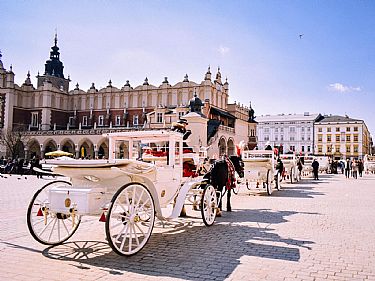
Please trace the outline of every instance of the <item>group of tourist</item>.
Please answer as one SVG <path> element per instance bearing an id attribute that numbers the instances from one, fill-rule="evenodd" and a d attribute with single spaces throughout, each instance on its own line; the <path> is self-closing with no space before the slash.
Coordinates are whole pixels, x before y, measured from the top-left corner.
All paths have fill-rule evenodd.
<path id="1" fill-rule="evenodd" d="M 36 167 L 41 169 L 41 167 L 40 160 L 38 156 L 33 157 L 33 159 L 29 161 L 28 161 L 23 158 L 17 157 L 11 158 L 13 157 L 4 158 L 6 157 L 2 156 L 0 158 L 0 173 L 5 174 L 17 174 L 23 176 L 21 175 L 28 174 L 36 174 L 33 168 Z"/>
<path id="2" fill-rule="evenodd" d="M 348 178 L 352 177 L 356 179 L 358 178 L 358 174 L 361 178 L 364 169 L 364 165 L 362 160 L 361 159 L 357 160 L 353 160 L 347 159 L 346 162 L 343 162 L 345 166 L 345 172 L 346 178 Z"/>

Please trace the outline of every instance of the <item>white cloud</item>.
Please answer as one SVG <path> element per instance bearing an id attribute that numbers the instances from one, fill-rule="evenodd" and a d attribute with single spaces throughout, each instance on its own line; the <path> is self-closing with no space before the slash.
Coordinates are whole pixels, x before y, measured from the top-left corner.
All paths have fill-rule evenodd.
<path id="1" fill-rule="evenodd" d="M 330 84 L 328 88 L 329 88 L 329 90 L 336 92 L 344 93 L 359 92 L 361 91 L 361 88 L 357 86 L 358 87 L 349 86 L 339 83 L 332 83 L 334 84 Z"/>
<path id="2" fill-rule="evenodd" d="M 230 50 L 229 48 L 221 45 L 218 49 L 218 52 L 222 55 L 223 55 L 227 54 Z"/>

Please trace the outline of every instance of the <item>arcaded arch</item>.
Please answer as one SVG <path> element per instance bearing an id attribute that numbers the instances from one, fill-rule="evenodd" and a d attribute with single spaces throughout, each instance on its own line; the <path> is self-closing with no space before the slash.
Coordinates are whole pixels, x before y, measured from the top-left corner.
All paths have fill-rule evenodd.
<path id="1" fill-rule="evenodd" d="M 33 159 L 35 157 L 41 157 L 41 153 L 40 144 L 36 139 L 32 139 L 28 142 L 27 146 L 28 150 L 28 159 Z"/>
<path id="2" fill-rule="evenodd" d="M 75 147 L 74 143 L 71 139 L 67 138 L 60 142 L 60 149 L 63 151 L 71 153 L 74 155 L 75 155 Z"/>
<path id="3" fill-rule="evenodd" d="M 227 144 L 227 152 L 228 156 L 235 155 L 236 155 L 235 145 L 233 139 L 231 138 L 229 138 Z"/>
<path id="4" fill-rule="evenodd" d="M 88 158 L 90 159 L 94 157 L 94 148 L 93 144 L 89 139 L 85 138 L 86 139 L 81 140 L 79 144 L 79 157 L 82 158 Z"/>
<path id="5" fill-rule="evenodd" d="M 52 139 L 47 139 L 43 144 L 44 155 L 49 152 L 55 151 L 57 150 L 57 146 L 56 142 Z"/>
<path id="6" fill-rule="evenodd" d="M 219 156 L 221 156 L 227 153 L 227 146 L 226 142 L 227 144 L 225 137 L 221 137 L 218 144 L 219 148 Z"/>

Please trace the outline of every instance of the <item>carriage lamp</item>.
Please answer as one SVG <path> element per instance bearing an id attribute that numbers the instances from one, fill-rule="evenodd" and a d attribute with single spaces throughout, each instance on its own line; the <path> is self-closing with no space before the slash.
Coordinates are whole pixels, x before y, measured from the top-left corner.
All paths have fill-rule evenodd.
<path id="1" fill-rule="evenodd" d="M 70 215 L 71 213 L 72 221 L 72 226 L 74 229 L 75 225 L 75 218 L 77 209 L 76 211 L 75 207 L 75 203 L 72 208 L 69 209 Z"/>
<path id="2" fill-rule="evenodd" d="M 42 206 L 42 210 L 44 218 L 44 224 L 47 225 L 48 210 L 48 208 L 44 206 L 43 208 Z"/>

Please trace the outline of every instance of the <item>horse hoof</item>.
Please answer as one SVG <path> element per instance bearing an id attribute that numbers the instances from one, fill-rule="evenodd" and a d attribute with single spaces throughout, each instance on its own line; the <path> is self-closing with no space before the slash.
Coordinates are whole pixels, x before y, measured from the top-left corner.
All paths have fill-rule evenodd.
<path id="1" fill-rule="evenodd" d="M 216 217 L 222 217 L 222 213 L 218 208 L 216 211 Z"/>
<path id="2" fill-rule="evenodd" d="M 227 212 L 232 212 L 232 209 L 231 208 L 227 208 Z"/>

